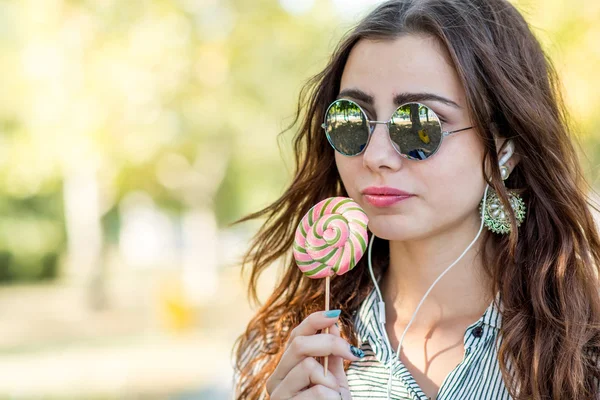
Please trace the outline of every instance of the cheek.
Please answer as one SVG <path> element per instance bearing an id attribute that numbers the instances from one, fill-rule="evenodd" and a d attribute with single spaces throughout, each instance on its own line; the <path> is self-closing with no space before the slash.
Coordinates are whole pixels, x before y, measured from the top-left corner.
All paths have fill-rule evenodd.
<path id="1" fill-rule="evenodd" d="M 346 191 L 350 197 L 357 201 L 360 201 L 360 185 L 358 180 L 361 175 L 361 172 L 363 168 L 362 164 L 361 157 L 347 157 L 335 152 L 335 163 L 343 185 Z"/>
<path id="2" fill-rule="evenodd" d="M 428 189 L 429 196 L 428 200 L 436 204 L 441 205 L 455 206 L 458 208 L 471 207 L 474 202 L 481 197 L 484 187 L 484 183 L 479 164 L 473 165 L 455 165 L 453 169 L 446 169 L 441 171 L 429 180 Z"/>
<path id="3" fill-rule="evenodd" d="M 476 209 L 485 189 L 485 183 L 481 168 L 483 149 L 479 142 L 465 136 L 464 140 L 453 140 L 444 150 L 431 159 L 430 170 L 428 174 L 423 168 L 419 171 L 427 187 L 427 201 L 447 213 L 453 213 L 454 209 L 460 214 L 469 213 Z"/>
<path id="4" fill-rule="evenodd" d="M 347 192 L 351 195 L 351 190 L 352 186 L 351 177 L 353 176 L 352 171 L 353 167 L 352 164 L 351 159 L 347 158 L 336 152 L 335 153 L 335 161 L 337 169 L 343 184 Z"/>

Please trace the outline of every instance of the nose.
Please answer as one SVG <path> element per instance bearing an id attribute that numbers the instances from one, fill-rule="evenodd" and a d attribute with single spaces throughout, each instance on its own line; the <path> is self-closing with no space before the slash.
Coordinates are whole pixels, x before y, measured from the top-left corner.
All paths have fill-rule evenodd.
<path id="1" fill-rule="evenodd" d="M 374 130 L 371 135 L 369 142 L 363 153 L 363 165 L 375 172 L 379 172 L 382 170 L 397 170 L 401 168 L 403 162 L 403 158 L 396 150 L 395 146 L 390 139 L 386 124 L 376 124 Z"/>

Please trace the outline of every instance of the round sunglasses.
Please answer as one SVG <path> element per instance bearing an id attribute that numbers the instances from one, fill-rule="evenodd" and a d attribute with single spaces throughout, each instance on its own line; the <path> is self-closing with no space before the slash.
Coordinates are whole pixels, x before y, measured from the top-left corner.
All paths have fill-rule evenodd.
<path id="1" fill-rule="evenodd" d="M 452 131 L 443 131 L 439 118 L 431 108 L 419 103 L 405 103 L 397 108 L 389 121 L 370 121 L 365 112 L 357 103 L 347 99 L 338 99 L 329 105 L 325 114 L 325 121 L 321 126 L 325 130 L 328 141 L 335 150 L 346 156 L 355 156 L 361 154 L 367 146 L 377 123 L 388 125 L 388 132 L 391 142 L 396 150 L 401 156 L 413 160 L 424 160 L 434 155 L 438 150 L 444 137 L 459 132 L 473 128 L 473 126 Z"/>

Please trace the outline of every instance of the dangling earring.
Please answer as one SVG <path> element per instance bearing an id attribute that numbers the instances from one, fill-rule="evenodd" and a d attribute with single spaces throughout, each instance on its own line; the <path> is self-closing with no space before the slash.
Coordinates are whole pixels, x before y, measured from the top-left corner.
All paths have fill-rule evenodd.
<path id="1" fill-rule="evenodd" d="M 511 225 L 509 215 L 504 206 L 500 198 L 494 190 L 490 188 L 488 192 L 483 218 L 484 218 L 484 223 L 489 230 L 495 233 L 504 234 L 510 233 L 511 229 Z M 523 199 L 514 191 L 508 190 L 508 199 L 515 216 L 517 227 L 521 225 L 525 217 L 526 208 Z M 507 166 L 501 165 L 500 170 L 503 181 L 507 179 L 509 174 L 509 170 Z M 480 214 L 483 203 L 483 198 L 479 208 Z"/>

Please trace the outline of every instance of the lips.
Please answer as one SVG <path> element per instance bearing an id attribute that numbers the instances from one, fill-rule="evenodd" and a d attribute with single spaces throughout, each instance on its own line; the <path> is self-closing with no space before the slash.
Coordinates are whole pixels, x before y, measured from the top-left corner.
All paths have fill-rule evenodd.
<path id="1" fill-rule="evenodd" d="M 372 186 L 374 187 L 369 187 L 363 190 L 362 194 L 373 195 L 381 195 L 402 196 L 410 196 L 413 194 L 395 188 L 389 187 L 376 187 Z"/>
<path id="2" fill-rule="evenodd" d="M 373 205 L 377 207 L 386 207 L 408 199 L 414 196 L 413 194 L 395 188 L 389 187 L 367 187 L 362 193 L 366 201 Z"/>

